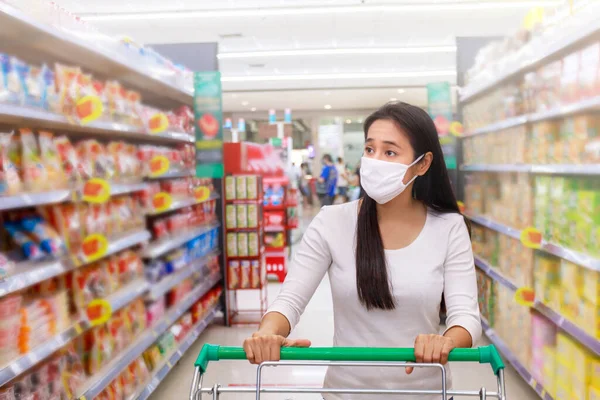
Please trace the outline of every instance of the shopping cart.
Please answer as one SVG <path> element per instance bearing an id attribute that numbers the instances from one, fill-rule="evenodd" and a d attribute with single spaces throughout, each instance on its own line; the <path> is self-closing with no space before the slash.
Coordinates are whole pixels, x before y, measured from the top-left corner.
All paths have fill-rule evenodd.
<path id="1" fill-rule="evenodd" d="M 281 361 L 273 362 L 264 362 L 257 367 L 256 387 L 222 387 L 217 384 L 211 387 L 203 387 L 203 377 L 210 361 L 247 359 L 242 347 L 227 347 L 205 343 L 195 363 L 195 370 L 190 393 L 190 400 L 201 400 L 203 394 L 208 394 L 217 400 L 221 394 L 238 393 L 255 393 L 258 400 L 262 393 L 297 393 L 308 394 L 312 393 L 359 394 L 432 395 L 439 395 L 441 399 L 446 400 L 453 396 L 464 396 L 477 397 L 481 399 L 494 398 L 501 400 L 506 400 L 504 376 L 504 364 L 496 348 L 492 345 L 471 349 L 456 348 L 449 353 L 449 362 L 466 361 L 490 364 L 497 378 L 498 388 L 496 392 L 487 392 L 484 387 L 477 391 L 448 390 L 446 384 L 446 372 L 442 364 L 426 363 L 413 364 L 415 357 L 413 348 L 281 348 Z M 264 368 L 269 366 L 315 366 L 400 367 L 410 366 L 420 368 L 438 368 L 441 372 L 441 390 L 350 389 L 338 388 L 266 387 L 262 386 L 262 373 Z"/>

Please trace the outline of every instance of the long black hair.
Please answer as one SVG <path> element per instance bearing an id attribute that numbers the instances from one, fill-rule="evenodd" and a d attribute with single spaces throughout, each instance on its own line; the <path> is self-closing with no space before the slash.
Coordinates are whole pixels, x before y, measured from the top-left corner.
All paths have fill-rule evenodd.
<path id="1" fill-rule="evenodd" d="M 364 121 L 364 133 L 366 141 L 369 128 L 376 120 L 389 120 L 398 125 L 408 136 L 416 157 L 430 152 L 434 155 L 430 168 L 424 175 L 417 178 L 414 182 L 412 196 L 429 208 L 440 213 L 460 213 L 454 193 L 452 189 L 435 125 L 427 113 L 420 108 L 403 102 L 385 104 Z M 362 199 L 358 215 L 356 241 L 356 275 L 358 295 L 361 302 L 367 309 L 376 309 L 391 310 L 396 307 L 388 277 L 384 247 L 379 227 L 376 201 L 371 198 L 362 190 Z"/>

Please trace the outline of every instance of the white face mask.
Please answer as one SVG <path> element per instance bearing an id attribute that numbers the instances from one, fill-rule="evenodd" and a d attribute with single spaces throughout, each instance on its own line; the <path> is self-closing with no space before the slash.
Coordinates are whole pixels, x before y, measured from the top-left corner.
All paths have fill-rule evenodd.
<path id="1" fill-rule="evenodd" d="M 390 201 L 403 192 L 418 175 L 415 175 L 410 181 L 405 184 L 403 182 L 407 170 L 421 160 L 424 156 L 424 153 L 412 163 L 408 165 L 398 163 L 388 162 L 366 157 L 361 157 L 360 174 L 361 184 L 367 195 L 380 204 L 384 204 Z"/>

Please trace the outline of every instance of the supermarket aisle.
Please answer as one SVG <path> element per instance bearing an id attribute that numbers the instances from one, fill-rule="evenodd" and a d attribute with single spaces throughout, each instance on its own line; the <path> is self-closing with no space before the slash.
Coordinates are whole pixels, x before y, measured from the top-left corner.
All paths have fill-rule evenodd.
<path id="1" fill-rule="evenodd" d="M 204 342 L 227 345 L 240 346 L 244 338 L 253 333 L 254 327 L 238 327 L 228 328 L 212 325 L 201 337 L 182 359 L 179 364 L 154 393 L 152 400 L 176 399 L 187 398 L 193 372 L 193 363 Z M 308 306 L 304 315 L 293 336 L 311 339 L 313 346 L 331 346 L 333 331 L 333 321 L 331 296 L 328 279 L 326 277 Z M 226 361 L 211 365 L 204 381 L 206 386 L 216 383 L 224 385 L 251 385 L 255 380 L 255 368 L 244 361 Z M 455 388 L 472 390 L 484 386 L 490 390 L 496 390 L 495 379 L 488 366 L 476 364 L 456 364 L 453 368 Z M 324 369 L 315 368 L 309 369 L 285 369 L 281 367 L 275 370 L 267 370 L 264 381 L 266 384 L 291 385 L 299 385 L 317 387 L 321 385 L 325 373 Z M 506 375 L 508 400 L 533 400 L 539 398 L 509 366 Z M 318 395 L 287 394 L 264 396 L 265 399 L 320 399 Z M 279 289 L 279 284 L 269 284 L 269 299 L 273 301 Z M 252 395 L 228 395 L 227 399 L 253 399 Z M 487 344 L 484 339 L 480 344 Z"/>

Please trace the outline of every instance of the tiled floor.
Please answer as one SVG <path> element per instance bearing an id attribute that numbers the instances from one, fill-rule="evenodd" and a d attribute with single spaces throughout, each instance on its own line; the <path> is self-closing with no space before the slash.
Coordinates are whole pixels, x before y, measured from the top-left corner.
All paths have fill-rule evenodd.
<path id="1" fill-rule="evenodd" d="M 171 373 L 157 389 L 150 400 L 180 399 L 188 398 L 194 368 L 193 363 L 203 344 L 209 343 L 240 347 L 244 339 L 252 334 L 256 327 L 234 327 L 228 328 L 218 325 L 212 325 L 190 349 Z M 331 346 L 333 333 L 333 319 L 330 287 L 327 276 L 319 287 L 292 336 L 311 339 L 313 346 Z M 256 378 L 256 368 L 245 361 L 222 361 L 210 365 L 204 380 L 204 386 L 211 386 L 217 383 L 224 385 L 252 385 Z M 325 372 L 324 368 L 279 367 L 266 370 L 263 382 L 268 385 L 285 385 L 311 387 L 319 387 L 322 383 Z M 455 389 L 466 390 L 477 390 L 483 386 L 492 391 L 496 391 L 496 380 L 489 366 L 469 363 L 457 363 L 452 366 Z M 508 367 L 506 372 L 507 388 L 507 399 L 512 400 L 533 400 L 539 398 L 512 368 Z M 260 396 L 265 399 L 295 399 L 320 399 L 320 395 L 278 394 Z M 249 394 L 230 394 L 221 396 L 225 399 L 252 399 L 256 397 Z M 269 284 L 269 300 L 274 299 L 280 287 L 278 284 Z M 302 225 L 308 222 L 311 212 L 307 212 Z M 258 300 L 249 298 L 242 300 L 251 304 Z M 487 344 L 483 338 L 481 345 Z"/>

